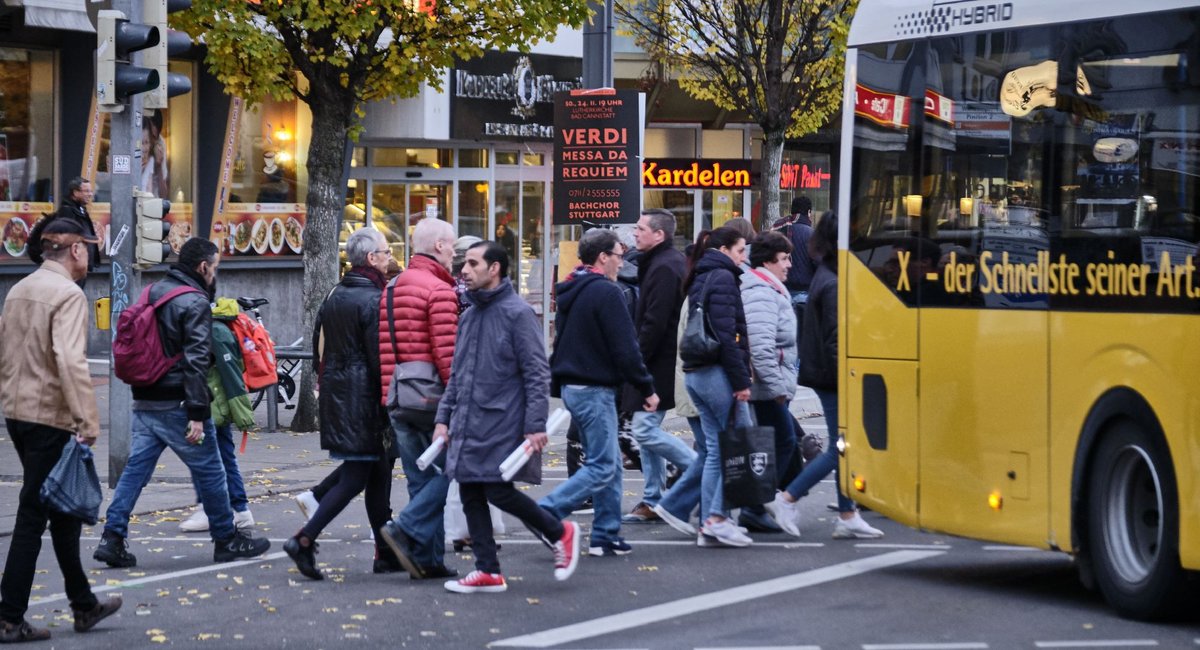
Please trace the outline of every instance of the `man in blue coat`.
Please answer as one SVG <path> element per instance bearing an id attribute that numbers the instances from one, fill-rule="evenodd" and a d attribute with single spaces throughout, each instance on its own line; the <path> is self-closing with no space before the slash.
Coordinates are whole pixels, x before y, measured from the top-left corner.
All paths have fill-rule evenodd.
<path id="1" fill-rule="evenodd" d="M 461 579 L 445 582 L 445 589 L 457 593 L 503 592 L 508 586 L 500 571 L 488 502 L 517 517 L 551 543 L 555 558 L 555 579 L 567 580 L 578 565 L 579 525 L 557 519 L 501 477 L 500 463 L 517 447 L 528 442 L 533 456 L 513 478 L 524 482 L 541 483 L 540 451 L 546 444 L 549 374 L 540 325 L 529 304 L 517 295 L 508 277 L 509 258 L 503 245 L 485 240 L 468 248 L 462 272 L 472 306 L 460 318 L 450 378 L 436 414 L 433 440 L 447 441 L 446 474 L 458 483 L 477 569 Z"/>
<path id="2" fill-rule="evenodd" d="M 651 376 L 642 359 L 633 322 L 615 279 L 622 262 L 623 249 L 615 232 L 595 228 L 584 235 L 579 242 L 580 265 L 555 289 L 558 309 L 555 348 L 551 362 L 552 394 L 561 396 L 573 419 L 579 424 L 586 457 L 583 467 L 538 503 L 557 517 L 565 518 L 588 497 L 592 497 L 595 511 L 589 549 L 591 555 L 626 555 L 632 550 L 620 535 L 621 518 L 622 474 L 618 450 L 617 389 L 626 382 L 638 393 L 645 411 L 655 412 L 659 402 Z"/>

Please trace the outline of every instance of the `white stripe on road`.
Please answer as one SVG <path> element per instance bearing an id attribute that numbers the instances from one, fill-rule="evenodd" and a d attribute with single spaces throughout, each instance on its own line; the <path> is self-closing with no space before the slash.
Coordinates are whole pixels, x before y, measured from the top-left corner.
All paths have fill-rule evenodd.
<path id="1" fill-rule="evenodd" d="M 949 550 L 953 547 L 945 544 L 900 544 L 878 543 L 868 543 L 856 543 L 855 548 L 874 549 L 901 550 Z"/>
<path id="2" fill-rule="evenodd" d="M 1149 639 L 1131 639 L 1129 640 L 1095 640 L 1065 641 L 1039 641 L 1035 642 L 1035 646 L 1039 648 L 1076 648 L 1131 647 L 1155 647 L 1159 645 L 1158 641 Z"/>
<path id="3" fill-rule="evenodd" d="M 93 587 L 91 591 L 95 594 L 164 581 L 194 575 L 225 570 L 242 566 L 251 565 L 286 557 L 286 553 L 281 551 L 252 559 L 222 563 L 218 563 L 211 565 L 118 582 L 115 584 Z M 38 605 L 65 600 L 67 597 L 65 593 L 59 593 L 37 600 L 31 601 L 30 606 Z"/>
<path id="4" fill-rule="evenodd" d="M 1054 553 L 1054 552 L 1043 549 L 1032 547 L 1001 545 L 985 545 L 981 549 L 985 551 L 1002 552 L 1035 552 Z"/>
<path id="5" fill-rule="evenodd" d="M 863 650 L 985 650 L 989 647 L 987 643 L 977 642 L 969 642 L 965 643 L 911 643 L 889 644 L 865 644 L 862 646 Z"/>
<path id="6" fill-rule="evenodd" d="M 549 647 L 578 641 L 752 600 L 859 575 L 873 571 L 942 555 L 944 551 L 896 551 L 887 554 L 861 559 L 782 577 L 682 599 L 644 608 L 633 610 L 531 634 L 490 642 L 489 647 Z"/>
<path id="7" fill-rule="evenodd" d="M 724 647 L 696 648 L 693 650 L 821 650 L 820 646 L 809 645 L 803 646 L 755 646 L 733 647 Z"/>

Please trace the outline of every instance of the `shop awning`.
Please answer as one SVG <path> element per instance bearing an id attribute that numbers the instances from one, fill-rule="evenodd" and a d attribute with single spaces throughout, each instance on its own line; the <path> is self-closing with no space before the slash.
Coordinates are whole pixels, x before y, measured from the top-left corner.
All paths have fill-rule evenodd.
<path id="1" fill-rule="evenodd" d="M 25 7 L 25 26 L 35 27 L 95 33 L 95 29 L 89 18 L 84 0 L 4 0 L 6 5 L 14 7 Z"/>

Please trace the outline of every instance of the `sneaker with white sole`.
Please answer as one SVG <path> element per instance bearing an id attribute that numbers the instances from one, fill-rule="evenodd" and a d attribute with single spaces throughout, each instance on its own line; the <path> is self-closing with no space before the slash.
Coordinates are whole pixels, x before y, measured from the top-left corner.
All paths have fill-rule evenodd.
<path id="1" fill-rule="evenodd" d="M 604 542 L 591 542 L 588 552 L 589 555 L 594 557 L 611 556 L 623 556 L 632 553 L 633 549 L 624 539 L 618 537 L 613 540 Z"/>
<path id="2" fill-rule="evenodd" d="M 310 519 L 316 512 L 319 506 L 319 503 L 310 489 L 295 496 L 295 500 L 300 510 L 306 521 Z"/>
<path id="3" fill-rule="evenodd" d="M 801 537 L 800 525 L 801 521 L 801 513 L 798 501 L 790 502 L 784 497 L 785 492 L 776 492 L 774 501 L 766 506 L 776 521 L 786 534 Z"/>
<path id="4" fill-rule="evenodd" d="M 685 535 L 691 536 L 695 535 L 697 531 L 691 524 L 686 521 L 674 516 L 660 504 L 656 504 L 652 509 L 660 518 L 674 529 Z"/>
<path id="5" fill-rule="evenodd" d="M 727 519 L 723 519 L 715 522 L 711 521 L 704 523 L 701 529 L 701 533 L 712 537 L 722 545 L 734 547 L 744 547 L 749 546 L 753 543 L 752 539 L 740 530 L 731 522 Z"/>
<path id="6" fill-rule="evenodd" d="M 564 529 L 562 536 L 554 545 L 555 568 L 554 576 L 557 581 L 565 581 L 574 573 L 578 565 L 581 532 L 578 523 L 568 521 L 563 523 Z"/>
<path id="7" fill-rule="evenodd" d="M 202 506 L 197 506 L 196 510 L 186 519 L 181 522 L 179 526 L 180 530 L 184 532 L 203 532 L 209 530 L 209 520 Z"/>
<path id="8" fill-rule="evenodd" d="M 444 583 L 444 588 L 454 593 L 498 593 L 506 591 L 507 584 L 502 574 L 493 574 L 475 570 L 459 580 L 451 580 Z"/>
<path id="9" fill-rule="evenodd" d="M 236 528 L 240 530 L 252 527 L 256 524 L 250 510 L 240 512 L 234 511 L 234 524 Z"/>
<path id="10" fill-rule="evenodd" d="M 858 512 L 855 512 L 853 516 L 849 519 L 838 519 L 835 526 L 832 537 L 835 539 L 874 539 L 884 537 L 884 532 L 871 526 L 864 520 Z"/>
<path id="11" fill-rule="evenodd" d="M 712 537 L 701 532 L 697 534 L 697 546 L 702 548 L 717 547 L 722 546 L 722 544 Z"/>

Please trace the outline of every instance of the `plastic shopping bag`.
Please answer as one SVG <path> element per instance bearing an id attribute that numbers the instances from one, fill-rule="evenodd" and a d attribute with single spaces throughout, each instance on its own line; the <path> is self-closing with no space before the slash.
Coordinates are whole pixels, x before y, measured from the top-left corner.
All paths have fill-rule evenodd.
<path id="1" fill-rule="evenodd" d="M 102 496 L 99 479 L 95 467 L 93 454 L 91 449 L 72 438 L 64 446 L 62 455 L 47 477 L 40 490 L 40 497 L 51 510 L 80 519 L 91 526 L 97 523 Z"/>
<path id="2" fill-rule="evenodd" d="M 458 482 L 452 480 L 449 485 L 444 514 L 444 524 L 445 538 L 449 540 L 464 540 L 470 537 L 465 515 L 463 511 Z M 501 535 L 506 533 L 506 528 L 503 519 L 502 513 L 496 506 L 489 504 L 489 507 L 494 535 Z"/>

